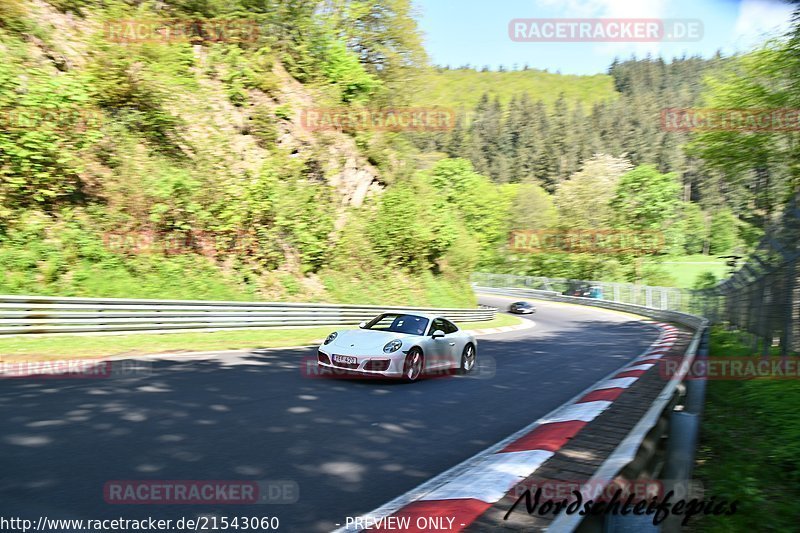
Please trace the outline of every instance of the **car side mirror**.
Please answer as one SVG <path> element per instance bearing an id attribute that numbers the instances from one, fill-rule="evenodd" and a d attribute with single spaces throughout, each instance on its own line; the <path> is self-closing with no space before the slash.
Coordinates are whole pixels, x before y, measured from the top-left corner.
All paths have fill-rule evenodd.
<path id="1" fill-rule="evenodd" d="M 365 321 L 361 321 L 358 326 L 359 328 L 363 329 L 366 325 L 367 323 Z"/>
<path id="2" fill-rule="evenodd" d="M 443 330 L 436 330 L 432 333 L 432 337 L 435 339 L 437 338 L 441 338 L 445 336 L 445 334 Z"/>

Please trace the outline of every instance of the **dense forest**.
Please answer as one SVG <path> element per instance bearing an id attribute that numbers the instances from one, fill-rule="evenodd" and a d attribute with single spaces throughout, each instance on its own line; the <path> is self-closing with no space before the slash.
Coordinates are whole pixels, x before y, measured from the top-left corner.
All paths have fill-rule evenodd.
<path id="1" fill-rule="evenodd" d="M 745 253 L 800 182 L 798 132 L 665 132 L 660 119 L 664 108 L 800 108 L 800 27 L 744 56 L 709 58 L 633 58 L 613 62 L 606 75 L 587 77 L 582 85 L 570 77 L 536 71 L 483 72 L 429 65 L 409 0 L 251 0 L 148 3 L 63 0 L 48 3 L 0 0 L 0 107 L 3 111 L 0 163 L 0 292 L 141 297 L 314 300 L 469 305 L 468 275 L 476 269 L 536 275 L 674 284 L 658 260 L 683 255 Z M 664 232 L 664 247 L 647 257 L 557 253 L 517 254 L 507 246 L 511 229 L 607 228 Z M 305 131 L 298 118 L 305 108 L 394 108 L 432 102 L 458 110 L 454 129 L 445 132 Z M 185 39 L 164 41 L 162 32 L 143 40 L 126 40 L 121 21 L 154 20 L 168 27 L 181 22 L 194 28 Z M 109 235 L 150 235 L 147 253 L 133 245 L 109 246 Z M 489 90 L 467 100 L 434 96 L 471 92 L 470 79 L 481 76 Z M 238 36 L 214 30 L 233 26 L 253 30 Z M 503 92 L 504 76 L 515 80 L 512 93 Z M 548 82 L 543 95 L 536 79 Z"/>
<path id="2" fill-rule="evenodd" d="M 475 108 L 463 113 L 454 130 L 448 134 L 418 140 L 421 148 L 446 152 L 449 156 L 469 159 L 477 170 L 499 183 L 536 183 L 552 194 L 597 153 L 625 158 L 633 165 L 652 164 L 662 173 L 677 173 L 682 188 L 681 199 L 703 208 L 708 218 L 715 212 L 727 209 L 758 227 L 762 226 L 760 217 L 772 212 L 791 186 L 791 180 L 784 172 L 771 181 L 765 178 L 762 182 L 747 174 L 760 172 L 755 168 L 745 169 L 736 176 L 723 176 L 714 165 L 722 158 L 701 158 L 699 152 L 685 149 L 692 136 L 689 132 L 666 131 L 662 124 L 662 110 L 672 108 L 700 108 L 707 105 L 714 97 L 707 89 L 709 81 L 734 76 L 743 61 L 738 58 L 724 58 L 719 55 L 711 59 L 677 57 L 668 63 L 661 58 L 633 59 L 613 62 L 608 71 L 613 81 L 615 97 L 592 104 L 588 110 L 581 102 L 570 103 L 561 92 L 551 107 L 527 93 L 514 94 L 505 105 L 485 93 Z M 746 102 L 729 102 L 742 107 L 754 107 Z"/>

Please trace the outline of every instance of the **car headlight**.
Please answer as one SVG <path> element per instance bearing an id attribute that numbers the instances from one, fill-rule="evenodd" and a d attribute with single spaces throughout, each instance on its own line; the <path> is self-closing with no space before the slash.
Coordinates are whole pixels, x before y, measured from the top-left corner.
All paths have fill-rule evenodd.
<path id="1" fill-rule="evenodd" d="M 383 348 L 384 353 L 390 353 L 394 352 L 398 350 L 402 347 L 402 341 L 398 339 L 388 342 Z"/>
<path id="2" fill-rule="evenodd" d="M 324 344 L 326 345 L 330 343 L 334 340 L 335 340 L 337 336 L 337 332 L 332 332 L 334 333 L 329 334 L 327 338 L 325 339 Z"/>

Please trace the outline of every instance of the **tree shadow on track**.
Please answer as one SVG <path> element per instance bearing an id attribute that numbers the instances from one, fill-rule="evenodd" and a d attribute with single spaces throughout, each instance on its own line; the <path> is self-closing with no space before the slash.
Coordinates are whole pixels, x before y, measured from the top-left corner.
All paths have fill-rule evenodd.
<path id="1" fill-rule="evenodd" d="M 4 430 L 0 438 L 3 475 L 0 481 L 0 515 L 98 518 L 135 517 L 179 518 L 211 513 L 221 516 L 279 516 L 284 531 L 328 531 L 346 516 L 366 512 L 469 457 L 538 418 L 638 354 L 658 333 L 644 332 L 641 322 L 583 322 L 559 331 L 531 336 L 531 331 L 479 338 L 478 367 L 473 375 L 429 378 L 409 385 L 396 380 L 308 379 L 302 369 L 303 358 L 316 358 L 316 348 L 228 353 L 217 357 L 152 357 L 137 374 L 79 379 L 0 378 L 0 417 Z M 114 505 L 104 502 L 103 487 L 107 481 L 140 479 L 291 480 L 300 486 L 299 501 L 290 505 Z"/>

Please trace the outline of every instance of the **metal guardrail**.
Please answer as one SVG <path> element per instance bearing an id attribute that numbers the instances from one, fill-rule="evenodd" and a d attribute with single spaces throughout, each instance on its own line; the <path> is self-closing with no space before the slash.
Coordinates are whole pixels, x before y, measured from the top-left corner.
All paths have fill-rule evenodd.
<path id="1" fill-rule="evenodd" d="M 681 323 L 693 329 L 700 328 L 702 324 L 707 324 L 707 319 L 683 312 L 657 309 L 641 305 L 604 300 L 566 296 L 554 291 L 539 290 L 533 289 L 488 287 L 473 285 L 473 289 L 477 292 L 503 294 L 504 295 L 535 298 L 603 308 L 632 313 L 663 321 Z"/>
<path id="2" fill-rule="evenodd" d="M 42 296 L 0 296 L 0 335 L 121 332 L 146 332 L 163 333 L 187 331 L 279 327 L 300 327 L 330 325 L 349 325 L 368 320 L 385 311 L 401 311 L 435 313 L 454 321 L 486 321 L 495 318 L 497 309 L 485 305 L 474 309 L 355 305 L 266 302 L 208 301 L 46 297 Z"/>
<path id="3" fill-rule="evenodd" d="M 692 340 L 685 353 L 685 364 L 681 365 L 675 376 L 668 381 L 648 410 L 626 437 L 600 466 L 587 483 L 595 487 L 608 482 L 636 461 L 639 455 L 650 453 L 643 445 L 646 440 L 659 440 L 669 431 L 671 439 L 683 442 L 681 464 L 663 465 L 663 471 L 669 471 L 670 480 L 688 482 L 693 456 L 694 443 L 690 457 L 686 452 L 685 442 L 695 442 L 699 423 L 704 381 L 698 380 L 689 382 L 692 387 L 685 403 L 687 408 L 680 412 L 672 411 L 677 402 L 676 397 L 685 393 L 686 386 L 683 382 L 685 375 L 698 353 L 703 339 L 706 335 L 709 322 L 706 318 L 676 311 L 669 311 L 631 304 L 584 298 L 564 296 L 557 292 L 531 289 L 484 287 L 473 285 L 474 290 L 478 292 L 577 304 L 631 313 L 660 321 L 678 323 L 695 330 Z M 547 527 L 549 532 L 572 532 L 579 528 L 584 517 L 579 515 L 562 513 Z M 682 416 L 694 417 L 690 436 L 685 433 L 673 435 L 688 424 L 677 418 Z M 605 526 L 605 531 L 613 531 L 617 528 Z M 684 478 L 679 480 L 675 473 L 679 471 Z M 660 424 L 666 417 L 669 422 Z"/>
<path id="4" fill-rule="evenodd" d="M 485 287 L 506 288 L 518 288 L 551 291 L 562 293 L 576 284 L 598 287 L 602 290 L 604 300 L 643 306 L 656 309 L 687 312 L 693 312 L 692 301 L 695 296 L 696 291 L 674 287 L 652 286 L 628 283 L 528 276 L 479 272 L 471 274 L 471 281 L 475 284 Z"/>

